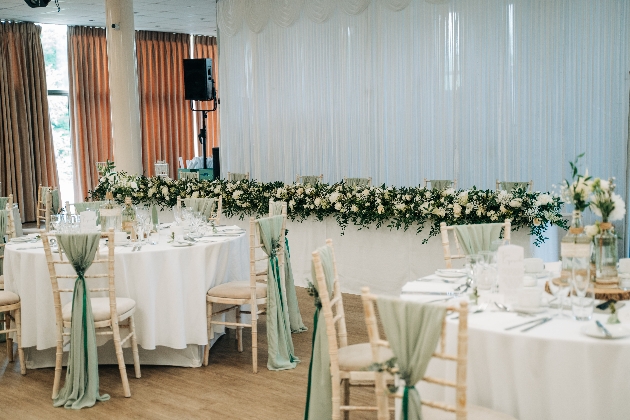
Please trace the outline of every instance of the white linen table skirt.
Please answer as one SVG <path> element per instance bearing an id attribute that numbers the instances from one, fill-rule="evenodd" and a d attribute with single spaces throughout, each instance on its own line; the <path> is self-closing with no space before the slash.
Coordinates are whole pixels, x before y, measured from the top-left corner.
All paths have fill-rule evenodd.
<path id="1" fill-rule="evenodd" d="M 249 265 L 249 252 L 247 236 L 213 238 L 213 243 L 198 243 L 189 247 L 174 247 L 167 243 L 167 235 L 163 234 L 159 245 L 145 245 L 141 251 L 133 252 L 131 247 L 115 247 L 116 296 L 133 298 L 137 304 L 134 318 L 139 346 L 146 351 L 161 347 L 184 350 L 188 354 L 199 354 L 192 346 L 206 345 L 209 341 L 206 323 L 206 291 L 212 287 L 227 282 L 248 279 Z M 6 247 L 5 258 L 5 288 L 19 295 L 22 303 L 22 341 L 25 348 L 33 347 L 39 351 L 55 347 L 55 318 L 51 283 L 44 253 L 40 243 L 11 245 Z M 72 300 L 72 293 L 61 293 L 62 305 Z M 168 360 L 161 360 L 161 364 L 168 364 Z M 173 364 L 182 365 L 175 360 Z"/>

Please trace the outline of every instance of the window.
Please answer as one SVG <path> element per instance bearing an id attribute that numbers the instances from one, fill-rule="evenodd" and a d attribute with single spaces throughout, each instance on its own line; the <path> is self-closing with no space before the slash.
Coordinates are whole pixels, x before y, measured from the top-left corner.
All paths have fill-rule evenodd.
<path id="1" fill-rule="evenodd" d="M 74 202 L 73 168 L 72 161 L 72 146 L 70 136 L 69 104 L 68 89 L 69 84 L 68 77 L 67 42 L 67 27 L 64 25 L 42 24 L 42 43 L 46 69 L 46 77 L 48 92 L 48 105 L 53 134 L 53 138 L 59 181 L 59 185 L 62 202 Z"/>

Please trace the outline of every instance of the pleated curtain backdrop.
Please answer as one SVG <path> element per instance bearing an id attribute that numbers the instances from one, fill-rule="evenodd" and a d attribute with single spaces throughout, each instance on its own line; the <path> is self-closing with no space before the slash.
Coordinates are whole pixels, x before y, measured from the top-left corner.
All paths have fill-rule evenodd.
<path id="1" fill-rule="evenodd" d="M 154 176 L 154 163 L 158 160 L 165 160 L 169 163 L 170 177 L 176 176 L 178 158 L 189 159 L 195 156 L 194 144 L 196 137 L 193 128 L 193 117 L 189 107 L 189 102 L 184 100 L 183 59 L 190 58 L 190 35 L 184 34 L 144 31 L 137 31 L 136 36 L 136 48 L 138 71 L 138 81 L 140 92 L 140 110 L 142 130 L 142 147 L 144 172 L 148 176 Z"/>
<path id="2" fill-rule="evenodd" d="M 602 177 L 616 176 L 619 191 L 626 192 L 630 42 L 630 2 L 626 0 L 425 0 L 331 0 L 287 1 L 218 0 L 218 19 L 222 108 L 221 117 L 222 171 L 251 172 L 253 179 L 292 182 L 297 174 L 324 174 L 325 181 L 336 182 L 345 177 L 372 177 L 375 184 L 406 186 L 419 185 L 423 179 L 457 179 L 459 188 L 494 189 L 496 179 L 511 181 L 534 181 L 534 190 L 549 190 L 570 175 L 568 161 L 585 151 L 590 173 Z"/>
<path id="3" fill-rule="evenodd" d="M 9 22 L 0 22 L 0 181 L 2 185 L 0 196 L 14 194 L 14 200 L 19 203 L 22 221 L 34 221 L 36 217 L 37 188 L 39 184 L 54 186 L 58 185 L 58 181 L 51 125 L 49 117 L 45 65 L 41 40 L 41 28 L 30 22 L 19 23 Z"/>
<path id="4" fill-rule="evenodd" d="M 193 38 L 193 58 L 212 58 L 212 70 L 215 83 L 215 87 L 218 95 L 219 90 L 218 79 L 218 50 L 216 37 L 202 36 L 195 35 Z M 219 121 L 219 109 L 214 112 L 209 112 L 207 116 L 207 144 L 208 156 L 211 156 L 211 148 L 219 146 L 219 136 L 220 132 Z M 199 102 L 195 101 L 195 109 L 208 109 L 212 103 L 206 102 Z M 198 128 L 202 127 L 202 118 L 201 113 L 196 113 L 195 117 Z"/>
<path id="5" fill-rule="evenodd" d="M 113 159 L 113 145 L 112 138 L 108 67 L 106 48 L 106 32 L 104 28 L 68 26 L 68 42 L 69 100 L 73 157 L 75 200 L 83 201 L 89 190 L 98 184 L 98 174 L 95 163 Z"/>

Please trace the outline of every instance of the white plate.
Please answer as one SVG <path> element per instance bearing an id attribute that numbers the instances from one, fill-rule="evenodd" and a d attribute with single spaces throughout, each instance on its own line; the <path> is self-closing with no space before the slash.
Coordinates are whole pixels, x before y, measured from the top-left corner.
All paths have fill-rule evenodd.
<path id="1" fill-rule="evenodd" d="M 459 278 L 464 277 L 467 275 L 466 271 L 457 269 L 440 269 L 436 270 L 435 274 L 441 277 L 452 278 Z"/>
<path id="2" fill-rule="evenodd" d="M 630 329 L 623 325 L 619 324 L 604 324 L 604 326 L 612 335 L 612 337 L 606 337 L 604 333 L 599 329 L 595 323 L 589 323 L 588 325 L 584 325 L 581 329 L 581 332 L 586 335 L 596 338 L 609 339 L 614 339 L 626 337 L 630 336 Z"/>
<path id="3" fill-rule="evenodd" d="M 544 270 L 540 272 L 525 272 L 524 275 L 527 276 L 529 276 L 538 279 L 550 277 L 551 273 L 548 271 Z"/>
<path id="4" fill-rule="evenodd" d="M 172 245 L 170 246 L 177 247 L 186 247 L 194 245 L 192 244 L 194 243 L 184 242 L 174 242 L 170 244 Z"/>
<path id="5" fill-rule="evenodd" d="M 544 307 L 532 308 L 515 306 L 514 305 L 513 310 L 516 312 L 531 314 L 539 314 L 545 312 L 548 308 Z"/>

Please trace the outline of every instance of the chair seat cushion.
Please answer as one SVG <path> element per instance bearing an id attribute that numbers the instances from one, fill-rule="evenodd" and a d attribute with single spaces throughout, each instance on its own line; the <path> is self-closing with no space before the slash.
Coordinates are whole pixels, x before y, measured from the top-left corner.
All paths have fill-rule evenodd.
<path id="1" fill-rule="evenodd" d="M 338 353 L 338 357 L 340 369 L 344 371 L 360 371 L 371 365 L 373 362 L 371 345 L 368 343 L 361 343 L 339 348 Z M 391 349 L 384 347 L 379 347 L 379 363 L 384 362 L 394 357 Z"/>
<path id="2" fill-rule="evenodd" d="M 250 281 L 237 281 L 235 282 L 230 282 L 222 284 L 212 288 L 207 292 L 208 296 L 224 298 L 239 299 L 247 299 L 251 297 Z M 263 298 L 267 296 L 267 285 L 262 283 L 256 283 L 256 298 Z"/>
<path id="3" fill-rule="evenodd" d="M 468 411 L 467 420 L 516 420 L 515 418 L 509 415 L 486 408 L 469 404 L 467 407 Z M 454 420 L 455 416 L 453 413 L 437 409 L 423 405 L 422 408 L 422 416 L 423 420 Z"/>
<path id="4" fill-rule="evenodd" d="M 94 318 L 94 322 L 104 321 L 110 319 L 110 307 L 109 298 L 103 297 L 101 298 L 91 298 L 92 311 Z M 133 299 L 125 298 L 116 298 L 116 309 L 120 320 L 127 318 L 127 314 L 135 309 L 136 304 Z M 72 301 L 62 307 L 62 316 L 64 321 L 71 321 L 72 311 Z"/>
<path id="5" fill-rule="evenodd" d="M 20 302 L 20 299 L 18 295 L 12 292 L 1 290 L 0 293 L 0 306 L 3 306 L 15 304 Z"/>

